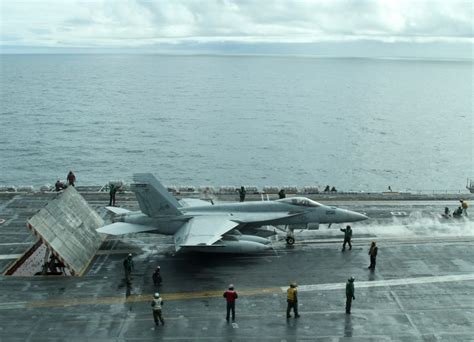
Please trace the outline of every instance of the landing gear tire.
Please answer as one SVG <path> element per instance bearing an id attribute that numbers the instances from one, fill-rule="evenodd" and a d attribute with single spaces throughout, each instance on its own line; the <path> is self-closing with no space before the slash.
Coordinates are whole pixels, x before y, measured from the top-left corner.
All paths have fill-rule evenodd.
<path id="1" fill-rule="evenodd" d="M 295 241 L 295 239 L 293 237 L 289 236 L 287 238 L 286 236 L 286 241 L 287 245 L 294 245 Z"/>

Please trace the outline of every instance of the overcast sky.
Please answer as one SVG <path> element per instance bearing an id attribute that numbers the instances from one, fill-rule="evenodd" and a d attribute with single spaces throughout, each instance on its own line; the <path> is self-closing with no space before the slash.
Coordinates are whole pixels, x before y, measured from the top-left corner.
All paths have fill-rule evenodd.
<path id="1" fill-rule="evenodd" d="M 268 46 L 273 46 L 271 53 L 285 53 L 294 44 L 298 53 L 305 53 L 305 45 L 312 54 L 311 46 L 355 46 L 368 43 L 384 46 L 411 46 L 414 50 L 429 46 L 439 49 L 455 50 L 472 58 L 474 14 L 474 1 L 470 0 L 372 0 L 321 0 L 317 1 L 293 0 L 167 0 L 163 1 L 133 0 L 1 0 L 1 30 L 0 43 L 3 50 L 17 47 L 121 49 L 181 49 L 187 52 L 207 50 L 225 51 L 230 46 L 232 51 L 249 49 L 237 47 L 251 46 L 254 52 L 268 50 Z"/>

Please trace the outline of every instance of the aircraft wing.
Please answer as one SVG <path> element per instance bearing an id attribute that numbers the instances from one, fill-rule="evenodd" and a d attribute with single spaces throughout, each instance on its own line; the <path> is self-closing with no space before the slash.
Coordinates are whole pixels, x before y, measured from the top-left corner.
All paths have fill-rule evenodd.
<path id="1" fill-rule="evenodd" d="M 188 198 L 184 198 L 184 199 L 179 200 L 179 202 L 182 206 L 183 207 L 187 207 L 206 206 L 210 206 L 213 204 L 208 201 L 197 199 Z"/>
<path id="2" fill-rule="evenodd" d="M 121 214 L 125 214 L 130 212 L 130 210 L 118 207 L 107 206 L 106 209 L 114 214 L 118 215 Z"/>
<path id="3" fill-rule="evenodd" d="M 232 219 L 240 223 L 249 223 L 270 222 L 276 220 L 302 215 L 305 213 L 303 212 L 257 212 L 251 213 L 248 212 L 244 213 L 233 213 Z"/>
<path id="4" fill-rule="evenodd" d="M 121 235 L 133 233 L 137 233 L 151 231 L 156 230 L 156 227 L 147 226 L 141 225 L 122 222 L 116 222 L 97 229 L 97 232 L 112 235 Z"/>
<path id="5" fill-rule="evenodd" d="M 182 247 L 201 246 L 209 246 L 220 240 L 223 235 L 240 224 L 231 220 L 230 220 L 228 216 L 198 216 L 193 218 L 186 222 L 174 235 L 174 239 L 176 251 L 179 251 Z"/>

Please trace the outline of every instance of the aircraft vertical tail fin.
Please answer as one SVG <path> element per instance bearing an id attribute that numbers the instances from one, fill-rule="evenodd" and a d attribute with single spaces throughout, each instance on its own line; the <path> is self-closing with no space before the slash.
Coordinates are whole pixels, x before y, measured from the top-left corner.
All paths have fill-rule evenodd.
<path id="1" fill-rule="evenodd" d="M 182 215 L 178 208 L 182 206 L 178 202 L 151 173 L 138 173 L 133 175 L 134 184 L 131 185 L 131 189 L 135 194 L 139 204 L 140 210 L 145 214 L 151 217 L 166 215 L 175 216 Z"/>

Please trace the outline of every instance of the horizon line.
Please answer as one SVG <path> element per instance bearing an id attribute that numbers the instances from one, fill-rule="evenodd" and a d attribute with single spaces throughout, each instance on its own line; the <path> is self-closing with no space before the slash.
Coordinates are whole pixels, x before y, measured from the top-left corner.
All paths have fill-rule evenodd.
<path id="1" fill-rule="evenodd" d="M 287 57 L 296 58 L 333 59 L 363 59 L 386 60 L 409 60 L 444 61 L 455 61 L 470 62 L 474 61 L 474 56 L 470 57 L 417 56 L 403 55 L 382 55 L 378 56 L 362 55 L 332 55 L 310 54 L 280 53 L 242 53 L 234 52 L 230 53 L 220 52 L 185 52 L 133 51 L 129 50 L 119 51 L 106 51 L 99 51 L 105 48 L 76 48 L 50 47 L 44 48 L 36 47 L 33 49 L 44 49 L 47 51 L 3 51 L 0 46 L 0 56 L 15 55 L 147 55 L 183 57 L 264 57 L 283 58 Z M 58 51 L 57 49 L 67 50 L 68 49 L 82 51 Z"/>

